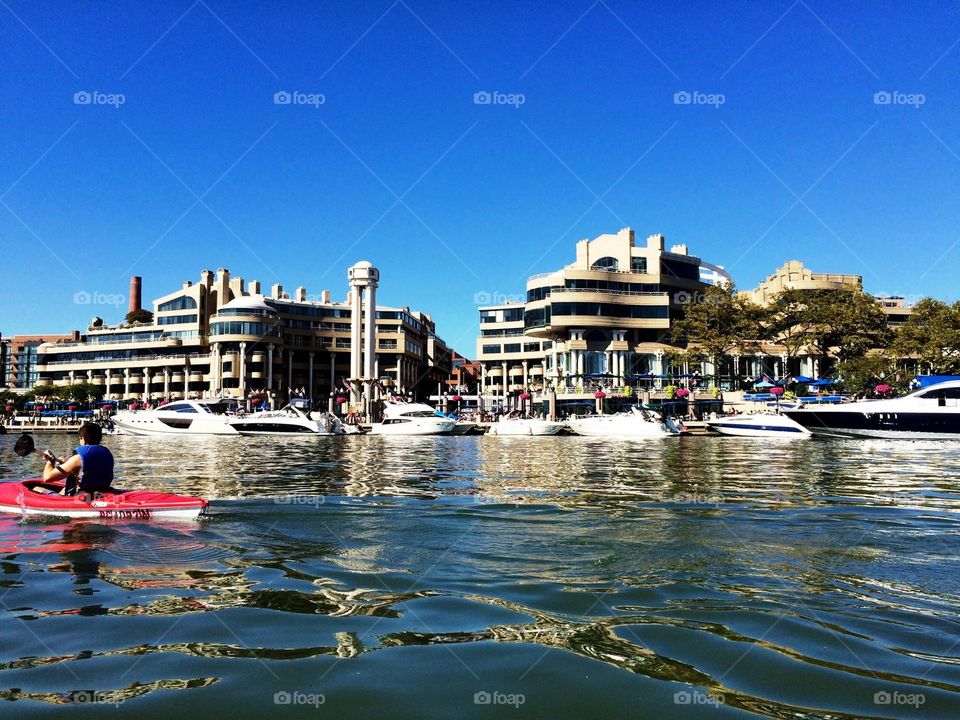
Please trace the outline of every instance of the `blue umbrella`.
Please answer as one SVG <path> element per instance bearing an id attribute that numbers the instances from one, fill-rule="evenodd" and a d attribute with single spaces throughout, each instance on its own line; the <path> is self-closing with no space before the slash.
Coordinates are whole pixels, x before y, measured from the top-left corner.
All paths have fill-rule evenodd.
<path id="1" fill-rule="evenodd" d="M 803 375 L 794 377 L 795 382 L 805 384 L 809 384 L 815 381 L 813 379 Z"/>

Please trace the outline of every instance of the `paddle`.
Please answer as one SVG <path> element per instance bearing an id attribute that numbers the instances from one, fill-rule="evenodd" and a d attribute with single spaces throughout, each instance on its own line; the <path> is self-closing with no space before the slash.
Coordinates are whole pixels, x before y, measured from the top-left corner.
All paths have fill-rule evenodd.
<path id="1" fill-rule="evenodd" d="M 14 452 L 20 457 L 25 457 L 37 450 L 35 446 L 34 440 L 31 435 L 24 432 L 14 445 Z M 48 450 L 44 450 L 39 452 L 44 459 L 54 464 L 54 467 L 65 476 L 65 484 L 68 486 L 76 486 L 76 479 L 74 475 L 64 470 L 52 452 Z"/>

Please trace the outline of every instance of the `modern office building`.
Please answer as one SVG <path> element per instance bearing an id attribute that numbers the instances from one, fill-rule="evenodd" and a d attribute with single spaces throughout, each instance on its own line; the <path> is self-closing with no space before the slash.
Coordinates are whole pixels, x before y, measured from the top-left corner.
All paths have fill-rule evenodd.
<path id="1" fill-rule="evenodd" d="M 605 376 L 614 385 L 624 385 L 632 375 L 665 373 L 665 354 L 674 348 L 668 339 L 672 321 L 682 314 L 684 305 L 696 301 L 708 285 L 730 280 L 720 265 L 705 265 L 682 244 L 666 249 L 664 235 L 650 235 L 642 245 L 636 245 L 633 229 L 625 228 L 616 233 L 577 242 L 575 262 L 559 270 L 529 277 L 525 303 L 507 303 L 480 307 L 480 336 L 477 341 L 477 356 L 482 368 L 483 395 L 498 396 L 525 389 L 556 388 L 561 394 L 582 392 L 586 377 Z"/>
<path id="2" fill-rule="evenodd" d="M 34 387 L 38 380 L 37 356 L 39 347 L 44 344 L 61 341 L 72 342 L 80 341 L 79 330 L 68 334 L 19 335 L 0 339 L 0 386 L 10 389 L 24 390 Z"/>
<path id="3" fill-rule="evenodd" d="M 232 397 L 282 401 L 295 391 L 319 401 L 348 385 L 353 403 L 371 396 L 371 388 L 381 385 L 406 393 L 425 394 L 450 377 L 451 351 L 437 335 L 431 316 L 403 307 L 376 306 L 375 287 L 380 273 L 364 261 L 349 269 L 350 290 L 345 302 L 332 302 L 329 291 L 310 297 L 305 287 L 297 287 L 292 296 L 277 283 L 264 293 L 259 282 L 231 276 L 227 269 L 203 270 L 197 283 L 186 281 L 182 287 L 153 300 L 153 323 L 106 326 L 97 318 L 81 337 L 47 343 L 38 347 L 38 386 L 59 386 L 86 381 L 102 386 L 106 398 L 158 400 L 221 394 Z M 366 309 L 361 308 L 361 292 L 366 293 Z"/>

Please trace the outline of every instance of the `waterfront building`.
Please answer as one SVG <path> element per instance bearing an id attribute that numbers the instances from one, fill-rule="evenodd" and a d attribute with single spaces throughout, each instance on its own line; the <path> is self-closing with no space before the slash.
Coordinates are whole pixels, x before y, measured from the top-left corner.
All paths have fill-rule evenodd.
<path id="1" fill-rule="evenodd" d="M 644 374 L 661 375 L 667 371 L 667 353 L 676 349 L 669 340 L 671 324 L 682 312 L 684 305 L 697 301 L 707 285 L 731 280 L 721 266 L 703 263 L 682 244 L 666 249 L 664 235 L 651 235 L 639 246 L 630 227 L 615 233 L 577 242 L 574 262 L 556 271 L 529 277 L 526 287 L 526 301 L 481 306 L 477 358 L 481 365 L 483 395 L 502 396 L 528 389 L 554 388 L 561 394 L 583 394 L 587 377 L 603 376 L 612 386 L 623 386 L 632 377 Z"/>
<path id="2" fill-rule="evenodd" d="M 38 348 L 45 343 L 66 342 L 77 342 L 80 338 L 79 330 L 66 334 L 17 335 L 0 339 L 0 386 L 10 389 L 26 390 L 35 386 L 39 378 L 37 364 Z"/>
<path id="3" fill-rule="evenodd" d="M 167 400 L 215 395 L 279 402 L 298 392 L 317 400 L 331 398 L 333 393 L 348 386 L 353 404 L 372 397 L 374 387 L 386 387 L 420 396 L 449 378 L 451 351 L 437 334 L 431 316 L 405 307 L 377 306 L 374 299 L 378 270 L 364 261 L 349 269 L 350 291 L 345 302 L 332 302 L 329 290 L 312 297 L 302 285 L 291 294 L 275 283 L 266 293 L 259 282 L 231 276 L 227 269 L 201 271 L 198 283 L 189 282 L 153 301 L 153 322 L 106 325 L 96 319 L 81 337 L 47 343 L 37 348 L 38 386 L 61 386 L 84 381 L 102 386 L 106 399 Z M 366 291 L 367 307 L 361 308 L 361 293 Z"/>

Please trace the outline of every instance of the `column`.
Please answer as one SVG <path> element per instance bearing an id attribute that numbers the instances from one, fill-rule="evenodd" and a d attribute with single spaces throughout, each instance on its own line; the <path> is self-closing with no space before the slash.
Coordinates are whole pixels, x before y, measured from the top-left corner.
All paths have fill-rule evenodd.
<path id="1" fill-rule="evenodd" d="M 505 412 L 507 408 L 509 386 L 508 365 L 506 361 L 502 361 L 503 382 L 502 389 L 502 406 Z"/>
<path id="2" fill-rule="evenodd" d="M 780 359 L 780 378 L 782 379 L 786 377 L 789 371 L 788 368 L 788 356 L 785 354 L 781 354 Z"/>
<path id="3" fill-rule="evenodd" d="M 169 400 L 170 394 L 170 367 L 165 367 L 163 372 L 164 382 L 164 387 L 163 394 L 165 400 Z"/>
<path id="4" fill-rule="evenodd" d="M 150 385 L 151 379 L 150 368 L 145 367 L 143 371 L 144 379 L 144 399 L 150 400 Z"/>
<path id="5" fill-rule="evenodd" d="M 270 345 L 268 348 L 267 365 L 267 391 L 268 397 L 270 392 L 274 390 L 273 381 L 273 362 L 274 346 Z"/>
<path id="6" fill-rule="evenodd" d="M 240 342 L 239 365 L 239 393 L 241 401 L 245 401 L 246 397 L 246 350 L 247 342 Z"/>
<path id="7" fill-rule="evenodd" d="M 364 414 L 368 421 L 371 416 L 373 393 L 372 393 L 375 370 L 376 340 L 376 282 L 372 280 L 365 289 L 365 326 L 366 332 L 364 354 L 364 393 L 365 401 Z"/>
<path id="8" fill-rule="evenodd" d="M 126 399 L 130 397 L 130 367 L 124 369 L 124 395 L 123 399 Z"/>
<path id="9" fill-rule="evenodd" d="M 579 377 L 578 382 L 583 383 L 584 367 L 584 350 L 579 349 L 574 351 L 576 358 L 576 373 Z"/>
<path id="10" fill-rule="evenodd" d="M 105 390 L 104 399 L 108 400 L 111 399 L 111 391 L 112 369 L 108 367 L 105 374 Z"/>
<path id="11" fill-rule="evenodd" d="M 293 348 L 287 350 L 287 384 L 288 388 L 292 390 L 293 351 Z M 288 400 L 290 399 L 288 396 Z"/>
<path id="12" fill-rule="evenodd" d="M 219 345 L 213 342 L 210 349 L 210 379 L 209 383 L 210 387 L 211 395 L 218 395 L 220 390 L 220 378 L 221 368 L 219 360 Z M 165 383 L 164 393 L 167 394 L 167 388 Z"/>
<path id="13" fill-rule="evenodd" d="M 351 385 L 351 401 L 355 403 L 360 401 L 358 380 L 361 376 L 362 326 L 361 287 L 351 284 L 351 352 L 349 381 Z"/>
<path id="14" fill-rule="evenodd" d="M 313 350 L 308 353 L 308 396 L 312 401 L 314 394 L 314 358 L 315 354 Z"/>
<path id="15" fill-rule="evenodd" d="M 336 364 L 336 355 L 335 351 L 331 348 L 329 355 L 329 361 L 330 365 L 329 370 L 329 377 L 330 391 L 332 392 L 336 386 L 335 368 Z"/>
<path id="16" fill-rule="evenodd" d="M 183 398 L 187 399 L 189 396 L 190 363 L 189 357 L 184 356 L 184 391 Z"/>

